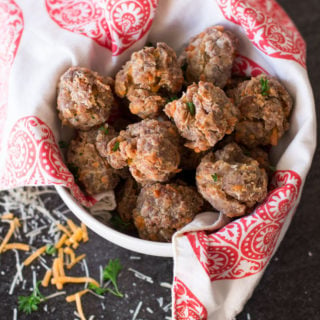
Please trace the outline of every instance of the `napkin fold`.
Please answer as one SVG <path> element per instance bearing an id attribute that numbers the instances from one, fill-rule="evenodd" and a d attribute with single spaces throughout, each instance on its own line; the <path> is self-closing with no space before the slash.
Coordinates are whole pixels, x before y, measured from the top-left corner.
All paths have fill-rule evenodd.
<path id="1" fill-rule="evenodd" d="M 190 224 L 176 234 L 173 239 L 174 263 L 173 308 L 173 319 L 184 320 L 231 320 L 239 313 L 252 293 L 272 256 L 283 238 L 299 201 L 304 181 L 310 167 L 316 143 L 316 120 L 313 96 L 305 66 L 305 43 L 293 23 L 281 7 L 273 0 L 202 0 L 200 5 L 199 1 L 185 0 L 48 0 L 0 0 L 0 189 L 36 185 L 58 185 L 67 187 L 77 200 L 85 206 L 92 206 L 98 200 L 84 195 L 75 183 L 74 178 L 65 165 L 57 143 L 64 133 L 56 113 L 56 85 L 61 74 L 69 67 L 78 65 L 90 68 L 104 75 L 114 75 L 133 52 L 143 47 L 146 42 L 164 41 L 179 53 L 190 37 L 215 24 L 221 24 L 236 34 L 240 41 L 239 53 L 234 66 L 234 73 L 255 76 L 263 72 L 276 76 L 288 89 L 294 100 L 294 105 L 290 128 L 277 147 L 272 149 L 272 161 L 277 164 L 277 170 L 273 176 L 270 191 L 266 200 L 249 215 L 230 222 L 227 218 L 217 213 L 202 213 Z"/>

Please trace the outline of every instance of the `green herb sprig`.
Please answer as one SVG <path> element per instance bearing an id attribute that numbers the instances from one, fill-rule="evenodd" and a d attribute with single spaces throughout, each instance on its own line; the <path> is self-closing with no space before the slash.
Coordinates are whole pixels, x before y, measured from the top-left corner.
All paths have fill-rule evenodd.
<path id="1" fill-rule="evenodd" d="M 127 231 L 129 228 L 131 224 L 122 220 L 119 215 L 115 214 L 116 215 L 112 215 L 111 219 L 109 221 L 111 222 L 112 226 L 121 231 Z"/>
<path id="2" fill-rule="evenodd" d="M 113 152 L 116 152 L 119 148 L 120 142 L 118 141 L 116 141 L 112 149 Z"/>
<path id="3" fill-rule="evenodd" d="M 187 102 L 188 111 L 189 111 L 192 116 L 196 115 L 195 114 L 195 107 L 193 103 L 194 102 Z"/>
<path id="4" fill-rule="evenodd" d="M 51 245 L 48 244 L 46 247 L 45 253 L 49 255 L 54 255 L 56 253 L 57 249 L 56 250 L 55 246 Z"/>
<path id="5" fill-rule="evenodd" d="M 106 128 L 103 126 L 102 126 L 98 129 L 101 131 L 105 134 L 107 135 L 109 132 L 109 128 L 108 127 Z"/>
<path id="6" fill-rule="evenodd" d="M 45 300 L 45 297 L 40 293 L 39 288 L 41 281 L 38 281 L 35 286 L 34 290 L 30 296 L 18 296 L 18 309 L 23 312 L 27 314 L 31 314 L 33 311 L 37 311 L 38 310 L 38 306 L 41 302 Z"/>
<path id="7" fill-rule="evenodd" d="M 122 267 L 119 261 L 119 259 L 111 259 L 106 267 L 104 268 L 103 273 L 104 280 L 106 281 L 110 280 L 113 285 L 114 289 L 106 288 L 108 292 L 109 292 L 119 297 L 123 297 L 123 294 L 119 291 L 117 281 L 118 275 L 119 273 L 122 269 Z"/>
<path id="8" fill-rule="evenodd" d="M 261 89 L 261 93 L 263 96 L 267 96 L 269 94 L 269 90 L 270 88 L 268 83 L 268 79 L 266 78 L 260 78 Z"/>
<path id="9" fill-rule="evenodd" d="M 218 178 L 218 175 L 216 173 L 212 175 L 211 176 L 214 182 L 217 182 Z"/>

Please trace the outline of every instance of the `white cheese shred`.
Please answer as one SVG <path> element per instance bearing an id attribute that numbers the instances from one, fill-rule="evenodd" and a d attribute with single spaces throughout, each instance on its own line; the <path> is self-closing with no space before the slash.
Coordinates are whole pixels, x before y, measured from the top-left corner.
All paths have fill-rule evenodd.
<path id="1" fill-rule="evenodd" d="M 137 306 L 133 315 L 132 320 L 136 320 L 137 317 L 139 313 L 143 303 L 141 302 L 143 301 L 139 301 L 138 305 Z"/>
<path id="2" fill-rule="evenodd" d="M 17 310 L 15 307 L 13 310 L 13 320 L 17 320 Z"/>
<path id="3" fill-rule="evenodd" d="M 128 272 L 129 271 L 133 272 L 135 277 L 136 277 L 152 284 L 154 283 L 152 278 L 132 268 L 128 268 Z"/>

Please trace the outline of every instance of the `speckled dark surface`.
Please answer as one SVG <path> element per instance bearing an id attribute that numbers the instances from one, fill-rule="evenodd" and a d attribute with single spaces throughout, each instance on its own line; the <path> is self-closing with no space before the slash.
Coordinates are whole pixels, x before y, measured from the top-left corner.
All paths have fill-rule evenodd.
<path id="1" fill-rule="evenodd" d="M 320 211 L 319 207 L 320 181 L 320 166 L 319 147 L 317 149 L 313 164 L 304 188 L 301 201 L 290 227 L 286 235 L 253 295 L 246 305 L 243 312 L 236 318 L 239 320 L 275 320 L 299 320 L 303 319 L 314 320 L 320 319 Z M 121 320 L 129 320 L 140 301 L 144 302 L 136 319 L 161 320 L 170 315 L 170 309 L 166 313 L 163 309 L 171 300 L 169 289 L 160 286 L 160 282 L 172 282 L 172 259 L 149 257 L 131 252 L 116 246 L 90 232 L 90 241 L 78 251 L 87 253 L 90 273 L 93 277 L 99 278 L 99 265 L 105 265 L 110 258 L 119 258 L 124 266 L 119 278 L 119 289 L 128 295 L 124 300 L 108 294 L 103 301 L 89 295 L 83 298 L 83 305 L 86 315 L 95 315 L 96 319 Z M 278 0 L 293 19 L 307 42 L 308 48 L 308 68 L 317 106 L 320 105 L 320 4 L 318 0 Z M 11 297 L 7 295 L 12 279 L 15 274 L 15 257 L 13 252 L 0 256 L 0 294 L 1 300 L 0 319 L 12 319 L 14 309 L 17 305 L 17 295 L 29 294 L 28 290 L 32 285 L 32 276 L 30 268 L 24 270 L 24 275 L 28 280 L 24 291 L 19 284 Z M 75 308 L 74 303 L 68 304 L 64 301 L 64 297 L 60 296 L 47 302 L 48 312 L 43 311 L 43 304 L 39 311 L 29 316 L 18 313 L 18 319 L 75 319 L 73 312 Z M 129 268 L 136 269 L 149 276 L 154 280 L 153 285 L 141 279 L 136 278 Z M 62 202 L 54 193 L 46 206 L 53 208 Z M 69 286 L 68 292 L 74 292 L 78 287 Z M 44 274 L 45 270 L 41 267 L 38 271 L 40 277 Z M 79 265 L 75 273 L 84 274 Z M 43 290 L 43 294 L 49 294 L 52 290 Z M 147 307 L 154 311 L 153 315 L 147 311 Z M 133 260 L 131 256 L 140 257 L 140 260 Z M 5 194 L 0 192 L 0 199 Z M 163 299 L 162 308 L 159 302 Z M 105 310 L 100 302 L 104 303 Z M 74 219 L 72 214 L 67 214 Z M 4 230 L 0 233 L 3 237 Z"/>

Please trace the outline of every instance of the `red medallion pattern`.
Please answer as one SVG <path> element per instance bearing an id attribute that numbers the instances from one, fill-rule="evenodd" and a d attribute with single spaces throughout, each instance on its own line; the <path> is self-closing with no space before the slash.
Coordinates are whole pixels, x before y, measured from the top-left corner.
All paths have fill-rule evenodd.
<path id="1" fill-rule="evenodd" d="M 118 55 L 120 54 L 144 36 L 151 26 L 158 0 L 64 0 L 46 0 L 46 6 L 49 16 L 62 28 L 78 34 L 83 35 L 92 39 L 102 46 L 111 50 L 113 55 Z"/>
<path id="2" fill-rule="evenodd" d="M 251 76 L 255 77 L 262 73 L 268 74 L 268 72 L 252 60 L 246 57 L 241 55 L 237 55 L 235 59 L 232 71 L 233 74 L 241 76 Z"/>
<path id="3" fill-rule="evenodd" d="M 268 196 L 264 203 L 257 207 L 253 213 L 230 223 L 216 233 L 208 234 L 205 232 L 193 232 L 186 235 L 200 263 L 209 276 L 212 281 L 226 279 L 237 279 L 246 277 L 260 272 L 267 264 L 273 252 L 285 220 L 293 208 L 298 197 L 301 185 L 301 179 L 298 174 L 292 171 L 277 171 L 273 176 L 271 184 L 273 189 Z"/>
<path id="4" fill-rule="evenodd" d="M 174 283 L 173 293 L 174 295 L 173 299 L 174 303 L 173 310 L 174 320 L 207 320 L 207 311 L 204 306 L 191 291 L 181 280 L 176 277 L 175 276 Z"/>
<path id="5" fill-rule="evenodd" d="M 260 50 L 265 54 L 271 57 L 286 59 L 295 61 L 304 67 L 306 66 L 306 46 L 302 37 L 294 24 L 279 4 L 274 0 L 217 0 L 217 3 L 226 19 L 242 26 L 251 42 Z"/>
<path id="6" fill-rule="evenodd" d="M 5 122 L 7 117 L 8 89 L 8 82 L 10 71 L 16 55 L 24 27 L 24 24 L 22 12 L 18 5 L 12 0 L 0 0 L 0 71 L 0 151 L 1 151 L 3 130 L 5 126 Z"/>
<path id="7" fill-rule="evenodd" d="M 59 149 L 55 141 L 54 135 L 48 126 L 38 118 L 33 116 L 28 116 L 18 120 L 11 130 L 7 144 L 7 152 L 5 165 L 1 174 L 0 188 L 6 188 L 30 185 L 60 185 L 68 187 L 76 198 L 85 206 L 89 206 L 95 203 L 94 199 L 90 197 L 86 197 L 75 183 L 74 178 L 64 163 Z"/>

